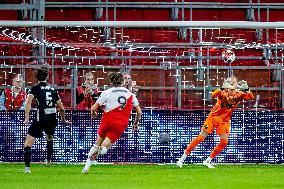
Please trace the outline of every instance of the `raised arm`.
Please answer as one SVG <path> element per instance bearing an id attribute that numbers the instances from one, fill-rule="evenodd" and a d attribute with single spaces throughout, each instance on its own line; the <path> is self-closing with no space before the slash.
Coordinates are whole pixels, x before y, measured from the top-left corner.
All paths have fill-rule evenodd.
<path id="1" fill-rule="evenodd" d="M 222 86 L 222 88 L 216 89 L 214 92 L 213 90 L 212 97 L 215 98 L 219 97 L 222 93 L 223 90 L 231 89 L 235 89 L 235 87 L 226 79 L 225 78 Z"/>
<path id="2" fill-rule="evenodd" d="M 254 96 L 252 92 L 251 92 L 247 83 L 247 81 L 242 80 L 238 82 L 239 86 L 239 90 L 243 92 L 243 94 L 241 95 L 244 100 L 250 100 L 254 99 Z"/>
<path id="3" fill-rule="evenodd" d="M 254 96 L 252 92 L 250 91 L 246 91 L 248 92 L 244 92 L 242 97 L 243 97 L 244 100 L 250 100 L 254 99 Z"/>
<path id="4" fill-rule="evenodd" d="M 213 98 L 216 98 L 221 95 L 222 90 L 221 89 L 217 89 L 213 91 L 211 95 L 212 95 Z"/>

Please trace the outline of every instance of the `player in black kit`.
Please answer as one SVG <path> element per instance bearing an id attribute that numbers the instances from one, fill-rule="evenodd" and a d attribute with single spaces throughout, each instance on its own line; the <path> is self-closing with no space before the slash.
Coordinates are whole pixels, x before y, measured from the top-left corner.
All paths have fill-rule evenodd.
<path id="1" fill-rule="evenodd" d="M 36 76 L 38 83 L 30 89 L 29 93 L 27 97 L 25 111 L 25 119 L 24 123 L 28 125 L 29 119 L 29 115 L 31 108 L 32 100 L 35 99 L 37 104 L 37 113 L 36 118 L 28 129 L 28 133 L 24 145 L 24 158 L 26 167 L 24 171 L 27 173 L 31 172 L 30 166 L 31 156 L 31 148 L 36 138 L 43 137 L 43 130 L 46 134 L 47 142 L 47 163 L 51 163 L 51 158 L 53 151 L 53 136 L 55 132 L 55 129 L 57 125 L 56 113 L 57 107 L 60 113 L 62 122 L 65 123 L 71 123 L 65 119 L 65 110 L 60 98 L 56 89 L 47 83 L 48 71 L 47 66 L 44 66 L 36 71 Z"/>

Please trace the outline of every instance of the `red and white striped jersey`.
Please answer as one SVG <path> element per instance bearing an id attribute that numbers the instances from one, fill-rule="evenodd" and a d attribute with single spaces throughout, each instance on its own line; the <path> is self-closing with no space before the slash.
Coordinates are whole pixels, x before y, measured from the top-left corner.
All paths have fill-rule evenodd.
<path id="1" fill-rule="evenodd" d="M 111 122 L 119 124 L 128 124 L 129 117 L 133 106 L 136 107 L 140 104 L 134 94 L 124 87 L 113 87 L 103 92 L 102 92 L 100 96 L 96 102 L 97 103 L 101 106 L 104 105 L 105 107 L 103 116 L 102 121 Z"/>

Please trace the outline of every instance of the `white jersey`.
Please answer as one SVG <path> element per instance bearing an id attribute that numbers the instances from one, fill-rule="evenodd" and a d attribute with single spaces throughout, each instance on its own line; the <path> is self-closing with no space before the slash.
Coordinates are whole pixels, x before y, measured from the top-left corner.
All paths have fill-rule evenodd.
<path id="1" fill-rule="evenodd" d="M 132 106 L 136 107 L 140 104 L 134 94 L 124 87 L 113 87 L 103 92 L 102 92 L 96 103 L 98 103 L 100 106 L 105 105 L 105 112 L 110 112 L 115 109 L 119 108 L 122 109 L 126 106 L 129 99 L 132 98 Z"/>

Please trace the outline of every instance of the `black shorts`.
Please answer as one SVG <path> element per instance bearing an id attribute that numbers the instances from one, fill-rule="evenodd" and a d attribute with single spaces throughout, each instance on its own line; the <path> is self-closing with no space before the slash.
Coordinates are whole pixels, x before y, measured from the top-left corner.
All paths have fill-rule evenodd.
<path id="1" fill-rule="evenodd" d="M 57 126 L 57 120 L 50 120 L 38 121 L 34 120 L 28 130 L 28 134 L 36 138 L 40 138 L 43 137 L 43 130 L 46 134 L 47 135 L 54 135 L 56 126 Z"/>

